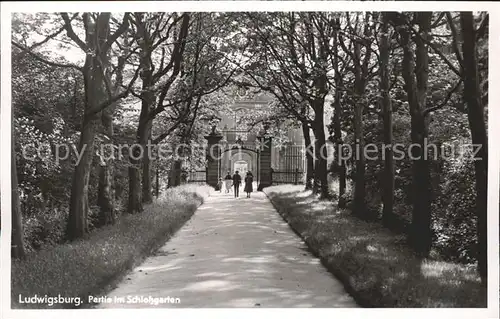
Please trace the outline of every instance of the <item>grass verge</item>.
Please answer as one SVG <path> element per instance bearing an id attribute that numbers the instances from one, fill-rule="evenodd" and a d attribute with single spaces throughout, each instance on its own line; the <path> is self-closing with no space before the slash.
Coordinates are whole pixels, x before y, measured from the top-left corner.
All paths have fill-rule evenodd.
<path id="1" fill-rule="evenodd" d="M 403 237 L 395 235 L 378 223 L 365 222 L 353 216 L 346 210 L 339 210 L 333 202 L 320 200 L 310 191 L 304 191 L 303 186 L 284 185 L 265 188 L 264 191 L 283 218 L 306 243 L 311 251 L 322 261 L 323 265 L 343 283 L 346 289 L 362 307 L 464 307 L 471 308 L 487 306 L 486 290 L 482 288 L 475 267 L 427 259 L 423 260 L 418 258 L 405 243 Z"/>
<path id="2" fill-rule="evenodd" d="M 13 260 L 12 267 L 11 284 L 12 308 L 76 308 L 75 302 L 67 303 L 55 303 L 51 306 L 46 303 L 20 303 L 18 298 L 38 296 L 42 298 L 46 295 L 50 297 L 79 297 L 83 303 L 80 307 L 88 307 L 88 296 L 101 294 L 105 289 L 109 289 L 109 285 L 118 280 L 131 269 L 164 244 L 185 222 L 189 220 L 198 207 L 209 194 L 209 186 L 186 185 L 167 190 L 157 201 L 146 207 L 144 212 L 140 214 L 121 216 L 115 225 L 103 227 L 91 233 L 89 238 L 56 246 L 31 254 L 24 260 Z"/>

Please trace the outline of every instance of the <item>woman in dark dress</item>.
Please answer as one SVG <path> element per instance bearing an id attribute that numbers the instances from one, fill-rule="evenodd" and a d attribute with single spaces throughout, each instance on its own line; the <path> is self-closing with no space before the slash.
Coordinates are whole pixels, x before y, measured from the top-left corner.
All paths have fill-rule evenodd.
<path id="1" fill-rule="evenodd" d="M 245 185 L 244 190 L 247 194 L 247 198 L 250 198 L 250 194 L 253 190 L 253 176 L 251 172 L 247 172 L 245 179 Z"/>
<path id="2" fill-rule="evenodd" d="M 231 189 L 232 183 L 232 177 L 229 171 L 228 171 L 226 176 L 225 176 L 224 180 L 226 191 L 226 193 L 229 193 Z"/>

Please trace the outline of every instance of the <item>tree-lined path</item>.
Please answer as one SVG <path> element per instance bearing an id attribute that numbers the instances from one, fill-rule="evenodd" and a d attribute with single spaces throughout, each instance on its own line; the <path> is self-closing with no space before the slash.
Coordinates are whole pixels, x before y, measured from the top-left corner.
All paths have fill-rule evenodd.
<path id="1" fill-rule="evenodd" d="M 143 264 L 136 267 L 107 297 L 145 296 L 181 298 L 181 304 L 161 304 L 157 307 L 336 307 L 356 307 L 355 302 L 345 291 L 342 285 L 321 265 L 319 260 L 309 253 L 305 245 L 281 218 L 263 192 L 257 192 L 249 199 L 242 197 L 235 199 L 232 194 L 224 194 L 214 193 L 197 211 L 190 221 L 153 256 L 149 257 Z M 132 308 L 154 306 L 145 304 L 110 304 L 99 304 L 100 308 L 130 307 Z"/>

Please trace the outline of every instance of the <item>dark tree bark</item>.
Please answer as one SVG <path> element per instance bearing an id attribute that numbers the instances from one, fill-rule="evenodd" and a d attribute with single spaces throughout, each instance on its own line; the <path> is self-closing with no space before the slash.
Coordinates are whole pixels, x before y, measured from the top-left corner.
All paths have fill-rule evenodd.
<path id="1" fill-rule="evenodd" d="M 159 173 L 160 175 L 159 166 L 158 168 L 159 163 L 157 161 L 156 173 L 156 177 L 155 190 L 156 198 L 158 198 L 160 193 L 160 180 Z"/>
<path id="2" fill-rule="evenodd" d="M 354 113 L 354 134 L 356 146 L 355 157 L 356 155 L 355 166 L 355 174 L 354 197 L 353 211 L 356 216 L 363 217 L 366 213 L 366 204 L 365 197 L 366 199 L 365 178 L 365 155 L 363 151 L 364 147 L 363 126 L 363 109 L 364 107 L 363 94 L 360 90 L 360 86 L 358 84 L 355 97 L 356 98 Z"/>
<path id="3" fill-rule="evenodd" d="M 157 115 L 165 110 L 163 103 L 166 97 L 170 87 L 180 72 L 183 59 L 185 44 L 188 32 L 190 18 L 189 14 L 183 14 L 179 19 L 175 16 L 172 23 L 173 30 L 174 46 L 169 62 L 164 61 L 165 54 L 163 54 L 161 63 L 156 73 L 153 72 L 155 68 L 153 64 L 152 55 L 154 47 L 160 43 L 165 41 L 160 33 L 152 32 L 148 29 L 143 13 L 136 13 L 137 33 L 140 42 L 141 56 L 140 60 L 142 85 L 141 104 L 141 109 L 136 137 L 138 144 L 143 148 L 143 157 L 131 160 L 131 165 L 129 169 L 129 178 L 134 180 L 129 182 L 129 204 L 128 211 L 131 213 L 142 212 L 143 208 L 142 204 L 152 202 L 152 186 L 151 161 L 147 145 L 151 138 L 151 133 L 154 119 Z M 158 99 L 152 87 L 156 84 L 168 73 L 168 79 L 162 87 Z M 182 19 L 179 30 L 175 25 Z"/>
<path id="4" fill-rule="evenodd" d="M 148 151 L 146 146 L 151 135 L 151 131 L 152 121 L 140 121 L 137 132 L 137 140 L 138 142 L 136 146 L 133 150 L 133 156 L 130 160 L 129 173 L 129 198 L 128 213 L 133 214 L 143 212 L 143 194 L 144 194 L 141 181 L 143 180 L 141 177 L 144 167 L 145 158 L 148 157 Z M 143 114 L 142 110 L 140 114 Z"/>
<path id="5" fill-rule="evenodd" d="M 18 182 L 16 161 L 15 142 L 14 130 L 12 127 L 11 157 L 11 203 L 12 207 L 11 226 L 11 257 L 21 259 L 25 257 L 26 253 L 24 246 L 22 216 L 21 212 L 18 186 Z"/>
<path id="6" fill-rule="evenodd" d="M 369 24 L 370 16 L 376 16 L 372 13 L 365 13 L 365 22 L 362 34 L 363 40 L 359 40 L 354 41 L 352 50 L 347 47 L 343 39 L 343 36 L 339 35 L 339 43 L 345 53 L 349 55 L 353 60 L 354 82 L 353 99 L 354 97 L 354 117 L 353 121 L 355 144 L 354 156 L 355 156 L 354 194 L 353 213 L 359 217 L 368 220 L 376 218 L 375 212 L 367 210 L 366 204 L 365 171 L 364 136 L 363 113 L 366 102 L 365 91 L 367 81 L 370 71 L 369 65 L 372 53 L 371 42 L 372 30 Z M 355 36 L 360 34 L 359 21 L 357 16 L 355 28 L 350 27 Z M 362 47 L 364 47 L 364 57 L 362 57 Z"/>
<path id="7" fill-rule="evenodd" d="M 416 19 L 419 26 L 420 37 L 416 37 L 416 62 L 414 59 L 414 53 L 411 46 L 410 35 L 410 30 L 406 25 L 399 29 L 404 53 L 403 58 L 403 77 L 405 81 L 405 90 L 407 94 L 410 108 L 411 122 L 411 142 L 419 147 L 412 147 L 410 153 L 413 160 L 413 195 L 412 202 L 413 206 L 411 226 L 409 232 L 409 242 L 418 255 L 425 257 L 429 254 L 432 243 L 431 216 L 431 191 L 430 168 L 429 162 L 424 151 L 424 142 L 428 135 L 428 130 L 424 113 L 426 102 L 428 71 L 428 50 L 425 42 L 428 37 L 432 12 L 416 13 Z"/>
<path id="8" fill-rule="evenodd" d="M 68 221 L 66 227 L 66 237 L 71 240 L 83 237 L 88 233 L 87 219 L 88 215 L 88 193 L 89 179 L 94 151 L 94 141 L 99 120 L 104 109 L 120 99 L 126 97 L 137 77 L 137 72 L 134 76 L 126 90 L 117 95 L 112 96 L 112 92 L 109 92 L 109 83 L 105 80 L 107 55 L 113 44 L 128 28 L 129 13 L 125 13 L 121 24 L 111 35 L 110 30 L 111 13 L 99 13 L 92 16 L 87 11 L 83 15 L 83 25 L 85 33 L 85 42 L 74 32 L 68 13 L 62 12 L 61 16 L 64 21 L 63 27 L 66 31 L 67 35 L 76 46 L 86 53 L 85 63 L 83 67 L 70 64 L 62 64 L 44 59 L 27 49 L 22 48 L 38 60 L 50 65 L 58 67 L 68 67 L 82 72 L 85 92 L 84 114 L 80 130 L 80 137 L 77 151 L 81 156 L 74 169 L 70 200 Z M 101 92 L 105 86 L 109 97 L 103 101 Z M 12 43 L 18 47 L 19 45 L 14 42 Z"/>
<path id="9" fill-rule="evenodd" d="M 303 123 L 307 123 L 312 130 L 315 137 L 313 158 L 308 157 L 308 174 L 314 166 L 314 182 L 312 186 L 313 192 L 323 197 L 328 197 L 327 159 L 325 128 L 323 117 L 325 97 L 328 93 L 329 85 L 327 77 L 329 60 L 328 53 L 330 49 L 329 36 L 324 32 L 330 27 L 326 21 L 314 13 L 286 13 L 282 15 L 283 27 L 275 37 L 269 37 L 266 31 L 259 28 L 259 23 L 263 22 L 258 15 L 248 14 L 249 18 L 255 23 L 258 34 L 257 41 L 262 43 L 261 57 L 267 62 L 271 61 L 280 65 L 281 70 L 277 72 L 269 69 L 267 83 L 263 84 L 261 80 L 251 72 L 246 72 L 255 82 L 262 89 L 273 94 L 290 115 Z M 307 117 L 309 108 L 314 115 L 314 120 Z M 308 132 L 304 136 L 306 149 Z M 309 186 L 310 176 L 305 178 Z M 301 32 L 297 32 L 300 28 Z"/>
<path id="10" fill-rule="evenodd" d="M 115 192 L 114 171 L 114 148 L 107 147 L 105 151 L 113 152 L 112 154 L 100 154 L 105 157 L 101 162 L 99 174 L 99 183 L 97 201 L 100 208 L 99 219 L 100 226 L 116 223 Z M 123 84 L 123 73 L 126 57 L 128 53 L 128 33 L 124 32 L 124 41 L 123 45 L 125 49 L 122 55 L 118 57 L 118 64 L 116 70 L 116 79 L 113 89 L 113 93 L 117 95 Z M 105 135 L 108 142 L 112 142 L 114 134 L 113 117 L 116 107 L 116 102 L 103 111 L 101 120 Z M 109 66 L 109 57 L 106 55 L 106 60 L 102 61 L 107 71 L 105 75 L 107 81 L 111 84 L 111 74 Z M 101 87 L 102 101 L 106 100 L 108 94 L 104 88 Z"/>
<path id="11" fill-rule="evenodd" d="M 99 225 L 102 226 L 110 224 L 114 224 L 116 220 L 114 194 L 114 171 L 113 162 L 111 158 L 111 154 L 101 154 L 103 157 L 100 164 L 99 173 L 99 180 L 97 202 L 100 209 L 99 216 Z M 104 129 L 104 133 L 107 137 L 107 143 L 112 142 L 114 133 L 113 122 L 113 116 L 114 106 L 111 106 L 102 112 L 102 124 Z M 107 147 L 102 149 L 107 152 L 111 147 Z M 102 94 L 106 94 L 103 91 Z"/>
<path id="12" fill-rule="evenodd" d="M 394 194 L 394 177 L 393 140 L 392 108 L 390 92 L 390 83 L 389 52 L 390 48 L 389 35 L 389 19 L 386 13 L 382 13 L 380 47 L 380 63 L 379 67 L 381 80 L 380 85 L 382 100 L 384 135 L 384 143 L 386 147 L 383 152 L 385 157 L 384 161 L 383 202 L 383 209 L 382 218 L 385 226 L 390 227 L 393 216 Z"/>
<path id="13" fill-rule="evenodd" d="M 181 175 L 182 161 L 178 159 L 176 159 L 171 166 L 170 176 L 169 181 L 169 187 L 175 187 L 180 185 L 181 183 Z"/>
<path id="14" fill-rule="evenodd" d="M 150 151 L 146 147 L 147 142 L 151 139 L 152 121 L 148 119 L 152 110 L 155 108 L 155 99 L 154 91 L 150 88 L 154 85 L 153 74 L 153 68 L 151 56 L 151 48 L 153 44 L 149 34 L 146 29 L 146 25 L 144 21 L 141 21 L 138 31 L 141 36 L 143 41 L 141 42 L 143 54 L 141 58 L 141 64 L 143 67 L 143 71 L 141 74 L 141 78 L 143 83 L 142 87 L 143 91 L 142 96 L 142 101 L 140 119 L 145 125 L 139 125 L 140 132 L 138 130 L 139 142 L 144 150 L 144 155 L 142 161 L 142 203 L 148 203 L 152 202 L 151 164 L 151 160 L 149 156 Z"/>
<path id="15" fill-rule="evenodd" d="M 145 155 L 144 157 L 142 175 L 142 199 L 143 203 L 151 203 L 153 199 L 152 184 L 153 179 L 151 163 L 151 158 L 148 157 L 150 156 Z"/>
<path id="16" fill-rule="evenodd" d="M 487 185 L 488 161 L 488 143 L 487 132 L 485 122 L 484 109 L 481 98 L 482 94 L 479 83 L 478 62 L 477 56 L 476 35 L 477 32 L 474 25 L 474 18 L 472 12 L 460 12 L 461 31 L 463 39 L 462 49 L 463 53 L 463 74 L 464 84 L 463 97 L 467 105 L 468 119 L 472 137 L 472 144 L 482 147 L 476 155 L 477 160 L 474 161 L 475 169 L 476 193 L 477 234 L 478 238 L 478 268 L 482 283 L 486 286 L 487 280 Z"/>
<path id="17" fill-rule="evenodd" d="M 84 66 L 81 70 L 83 74 L 85 93 L 85 106 L 80 138 L 77 150 L 81 154 L 81 159 L 76 165 L 73 177 L 68 220 L 66 231 L 67 238 L 71 240 L 83 237 L 88 233 L 88 194 L 89 180 L 94 150 L 94 142 L 99 121 L 102 117 L 102 111 L 120 99 L 127 96 L 130 91 L 130 86 L 135 82 L 136 74 L 129 84 L 129 88 L 117 95 L 112 96 L 113 92 L 109 91 L 109 84 L 106 80 L 105 75 L 107 71 L 104 62 L 108 61 L 107 57 L 112 45 L 129 27 L 128 23 L 129 13 L 125 13 L 122 23 L 114 33 L 110 35 L 110 27 L 111 13 L 99 13 L 94 20 L 87 11 L 83 16 L 83 23 L 85 31 L 85 41 L 81 40 L 73 30 L 67 13 L 61 13 L 68 36 L 81 50 L 87 53 Z M 108 97 L 104 102 L 101 94 L 105 87 Z"/>
<path id="18" fill-rule="evenodd" d="M 310 130 L 308 123 L 302 123 L 302 129 L 303 133 L 305 150 L 306 154 L 306 180 L 305 189 L 307 190 L 312 189 L 312 184 L 314 176 L 314 159 L 313 157 L 314 147 L 311 141 Z"/>
<path id="19" fill-rule="evenodd" d="M 150 160 L 148 154 L 147 144 L 151 137 L 152 121 L 150 114 L 155 107 L 155 103 L 156 99 L 152 87 L 154 83 L 153 76 L 153 66 L 151 57 L 152 51 L 152 40 L 149 33 L 143 13 L 136 13 L 137 35 L 140 40 L 141 57 L 140 58 L 142 87 L 141 102 L 141 111 L 139 117 L 139 123 L 136 134 L 136 140 L 142 149 L 142 157 L 137 149 L 135 157 L 130 160 L 129 175 L 129 201 L 128 212 L 132 214 L 142 212 L 143 210 L 143 203 L 148 203 L 152 201 L 150 167 Z"/>

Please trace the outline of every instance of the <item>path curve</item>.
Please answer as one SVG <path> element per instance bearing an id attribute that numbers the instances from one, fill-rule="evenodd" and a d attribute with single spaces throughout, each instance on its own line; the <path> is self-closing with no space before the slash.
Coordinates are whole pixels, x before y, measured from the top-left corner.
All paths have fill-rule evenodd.
<path id="1" fill-rule="evenodd" d="M 356 307 L 356 303 L 345 291 L 342 284 L 330 274 L 308 250 L 303 242 L 281 218 L 263 192 L 254 192 L 249 200 L 243 192 L 237 200 L 231 195 L 217 193 L 210 196 L 194 215 L 155 255 L 147 258 L 143 264 L 133 269 L 117 287 L 107 295 L 107 302 L 99 304 L 97 308 L 196 307 Z M 129 298 L 143 295 L 143 300 L 134 300 Z M 180 299 L 180 303 L 176 303 L 167 297 Z"/>

